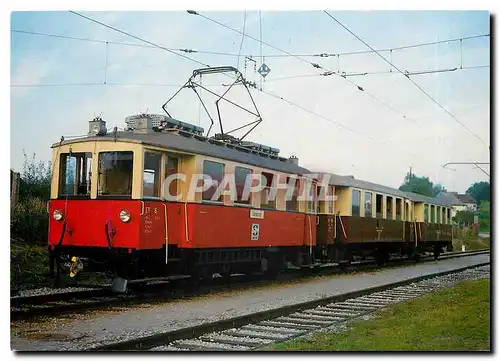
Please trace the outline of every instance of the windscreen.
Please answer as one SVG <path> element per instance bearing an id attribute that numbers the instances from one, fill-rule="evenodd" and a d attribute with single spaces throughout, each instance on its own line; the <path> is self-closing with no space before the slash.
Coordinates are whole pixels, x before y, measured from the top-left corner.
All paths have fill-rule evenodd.
<path id="1" fill-rule="evenodd" d="M 133 161 L 133 152 L 129 151 L 115 151 L 113 152 L 103 152 L 99 153 L 99 171 L 98 196 L 108 196 L 131 197 L 132 193 Z"/>

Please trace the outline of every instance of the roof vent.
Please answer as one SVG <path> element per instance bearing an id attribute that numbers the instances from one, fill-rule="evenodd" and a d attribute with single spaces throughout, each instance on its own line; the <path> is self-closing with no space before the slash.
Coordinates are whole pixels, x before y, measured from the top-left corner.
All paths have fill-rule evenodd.
<path id="1" fill-rule="evenodd" d="M 297 157 L 293 155 L 288 158 L 288 162 L 293 164 L 297 166 L 298 166 L 299 162 Z"/>
<path id="2" fill-rule="evenodd" d="M 204 131 L 203 128 L 195 125 L 177 120 L 163 115 L 153 114 L 140 114 L 126 117 L 125 122 L 127 126 L 127 130 L 132 130 L 136 133 L 144 134 L 148 132 L 156 131 L 160 132 L 166 129 L 177 129 L 184 132 L 193 134 L 202 135 Z"/>
<path id="3" fill-rule="evenodd" d="M 106 122 L 99 117 L 97 117 L 90 121 L 89 122 L 89 128 L 88 135 L 91 136 L 102 136 L 107 134 Z"/>

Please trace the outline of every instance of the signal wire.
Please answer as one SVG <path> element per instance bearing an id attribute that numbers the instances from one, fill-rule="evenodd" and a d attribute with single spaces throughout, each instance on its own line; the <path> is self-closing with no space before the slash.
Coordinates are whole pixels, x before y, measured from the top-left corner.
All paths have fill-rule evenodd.
<path id="1" fill-rule="evenodd" d="M 403 75 L 415 86 L 425 95 L 443 110 L 452 118 L 465 129 L 477 138 L 481 142 L 485 145 L 488 145 L 478 135 L 471 130 L 464 124 L 454 115 L 450 112 L 443 106 L 417 83 L 391 62 L 374 49 L 370 45 L 349 29 L 343 24 L 330 14 L 326 11 L 323 12 L 327 15 L 357 39 L 369 48 L 387 63 L 396 70 Z"/>
<path id="2" fill-rule="evenodd" d="M 362 87 L 346 77 L 341 75 L 336 72 L 331 70 L 316 63 L 311 62 L 287 51 L 279 48 L 265 41 L 256 38 L 248 34 L 244 34 L 240 31 L 222 23 L 216 20 L 204 15 L 193 10 L 188 10 L 189 15 L 190 14 L 199 16 L 209 21 L 219 25 L 234 32 L 236 32 L 253 40 L 270 47 L 276 50 L 286 54 L 312 66 L 317 69 L 321 69 L 325 71 L 329 75 L 335 75 L 341 77 L 354 86 L 360 91 L 364 92 L 373 99 L 377 101 L 381 104 L 389 109 L 393 110 L 394 108 L 385 102 L 375 96 L 371 94 Z M 404 116 L 403 119 L 412 121 L 415 124 L 420 125 L 414 120 L 408 116 Z M 396 112 L 397 116 L 401 116 L 401 112 Z"/>
<path id="3" fill-rule="evenodd" d="M 287 100 L 284 98 L 269 92 L 263 90 L 259 90 L 263 93 L 273 97 L 281 100 L 289 104 L 318 117 L 333 123 L 340 127 L 359 135 L 366 137 L 371 140 L 377 141 L 383 144 L 386 144 L 386 142 L 372 137 L 368 135 L 347 127 L 340 123 L 330 118 L 327 118 L 313 111 L 295 103 Z M 88 17 L 73 11 L 70 12 L 103 26 L 141 41 L 143 41 L 153 46 L 170 52 L 174 54 L 195 62 L 206 66 L 210 68 L 212 66 L 203 64 L 194 59 L 185 56 L 169 50 L 159 45 L 146 40 L 124 31 Z M 413 156 L 417 155 L 402 149 L 402 151 Z M 229 74 L 224 74 L 232 78 Z"/>

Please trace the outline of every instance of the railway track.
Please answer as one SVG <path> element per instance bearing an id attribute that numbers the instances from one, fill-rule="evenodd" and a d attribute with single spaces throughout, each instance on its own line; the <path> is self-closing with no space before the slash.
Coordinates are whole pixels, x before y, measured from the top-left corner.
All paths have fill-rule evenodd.
<path id="1" fill-rule="evenodd" d="M 147 285 L 139 292 L 116 295 L 106 288 L 98 288 L 73 292 L 64 292 L 27 296 L 11 297 L 11 320 L 27 319 L 37 316 L 54 316 L 69 312 L 85 311 L 118 305 L 131 305 L 135 303 L 179 299 L 206 294 L 211 292 L 229 290 L 233 288 L 250 288 L 257 285 L 263 285 L 274 281 L 262 280 L 260 276 L 250 275 L 234 275 L 229 284 L 220 279 L 214 280 L 210 283 L 195 290 L 186 290 L 185 278 L 178 278 L 163 282 Z M 304 278 L 344 271 L 360 271 L 383 268 L 377 265 L 371 260 L 353 262 L 346 270 L 338 264 L 323 265 L 312 270 L 308 268 L 300 269 L 293 269 L 288 273 L 283 274 L 279 281 L 294 280 L 300 277 Z M 469 252 L 451 252 L 442 254 L 439 259 L 455 258 L 487 253 L 488 249 Z M 386 267 L 392 267 L 412 261 L 402 258 L 393 259 Z M 422 258 L 421 262 L 431 261 L 434 259 L 430 256 Z"/>
<path id="2" fill-rule="evenodd" d="M 488 277 L 490 273 L 489 262 L 443 272 L 422 276 L 385 285 L 311 301 L 232 318 L 154 335 L 110 344 L 90 349 L 87 351 L 136 350 L 167 351 L 245 351 L 258 350 L 270 344 L 304 336 L 310 333 L 344 324 L 354 319 L 371 313 L 392 304 L 413 299 L 443 287 L 451 286 L 463 280 Z"/>

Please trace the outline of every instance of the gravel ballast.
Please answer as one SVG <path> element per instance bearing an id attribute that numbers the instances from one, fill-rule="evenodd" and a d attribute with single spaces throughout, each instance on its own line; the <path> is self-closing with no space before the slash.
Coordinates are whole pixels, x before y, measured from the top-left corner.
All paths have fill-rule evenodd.
<path id="1" fill-rule="evenodd" d="M 36 351 L 47 350 L 81 350 L 116 342 L 197 325 L 284 306 L 313 300 L 391 283 L 423 275 L 446 271 L 490 261 L 490 256 L 485 254 L 461 258 L 449 259 L 436 262 L 417 264 L 400 268 L 387 269 L 375 272 L 325 277 L 309 279 L 299 283 L 266 286 L 249 289 L 228 291 L 181 301 L 167 301 L 161 304 L 136 306 L 120 309 L 116 307 L 109 310 L 95 311 L 32 323 L 28 321 L 11 322 L 11 349 L 16 350 Z"/>

